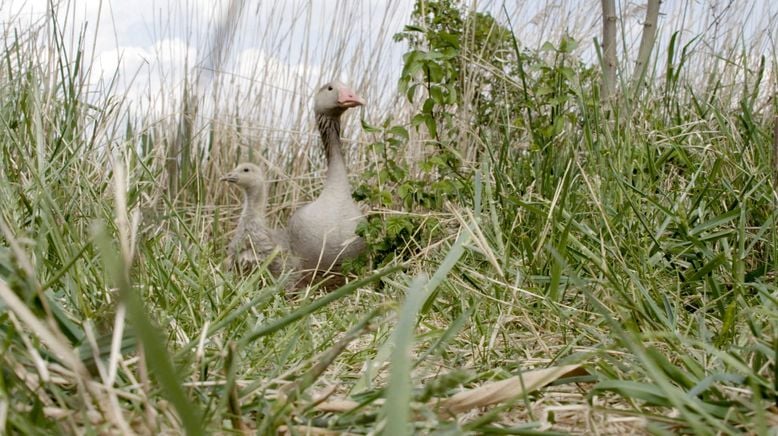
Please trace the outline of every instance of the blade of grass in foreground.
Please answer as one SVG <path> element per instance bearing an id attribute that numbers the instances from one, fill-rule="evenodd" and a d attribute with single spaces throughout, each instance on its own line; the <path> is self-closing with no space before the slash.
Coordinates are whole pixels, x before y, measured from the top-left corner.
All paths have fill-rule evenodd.
<path id="1" fill-rule="evenodd" d="M 371 282 L 401 269 L 403 266 L 397 265 L 380 270 L 368 277 L 353 281 L 347 284 L 317 300 L 298 309 L 293 311 L 285 316 L 265 324 L 247 333 L 239 342 L 239 348 L 244 347 L 255 340 L 261 337 L 272 333 L 316 311 L 321 308 L 350 294 L 359 288 Z"/>
<path id="2" fill-rule="evenodd" d="M 121 255 L 117 255 L 118 250 L 114 247 L 104 229 L 100 227 L 95 232 L 95 240 L 103 259 L 105 269 L 119 290 L 123 301 L 127 308 L 128 318 L 135 329 L 143 347 L 147 362 L 157 381 L 160 385 L 164 394 L 175 408 L 188 435 L 204 435 L 202 419 L 202 413 L 199 406 L 189 399 L 183 388 L 176 369 L 173 363 L 164 340 L 159 333 L 160 329 L 152 323 L 136 290 L 131 289 L 128 273 Z"/>
<path id="3" fill-rule="evenodd" d="M 450 249 L 440 266 L 429 280 L 426 287 L 430 290 L 425 298 L 425 302 L 421 310 L 424 314 L 429 310 L 432 300 L 434 300 L 433 291 L 439 286 L 462 256 L 464 252 L 464 244 L 470 240 L 471 232 L 461 232 L 454 244 Z M 373 361 L 368 363 L 366 369 L 360 379 L 353 388 L 353 392 L 358 392 L 368 389 L 377 374 L 373 369 L 378 368 L 390 357 L 391 342 L 385 342 L 378 350 Z M 458 329 L 456 322 L 443 335 L 439 341 L 432 348 L 426 352 L 416 361 L 415 366 L 419 365 L 424 359 L 428 357 L 433 349 L 437 349 L 446 341 L 445 337 L 452 332 Z"/>
<path id="4" fill-rule="evenodd" d="M 295 403 L 303 392 L 314 384 L 325 372 L 330 366 L 351 344 L 368 330 L 374 318 L 386 312 L 387 307 L 383 305 L 373 309 L 353 326 L 327 350 L 316 357 L 314 364 L 294 381 L 284 386 L 279 389 L 279 398 L 273 406 L 273 413 L 266 415 L 257 429 L 257 434 L 267 434 L 271 425 L 283 418 L 283 411 Z M 246 388 L 246 392 L 256 389 L 257 385 Z"/>
<path id="5" fill-rule="evenodd" d="M 426 301 L 432 293 L 442 282 L 464 253 L 464 243 L 470 239 L 470 233 L 462 231 L 444 259 L 440 266 L 429 280 L 424 275 L 415 277 L 409 286 L 405 302 L 400 312 L 399 320 L 392 337 L 393 348 L 390 360 L 391 364 L 391 374 L 387 391 L 386 402 L 382 413 L 385 418 L 385 425 L 384 434 L 393 435 L 412 434 L 410 423 L 410 406 L 412 394 L 411 369 L 412 371 L 411 350 L 414 340 L 414 331 L 418 315 Z"/>
<path id="6" fill-rule="evenodd" d="M 227 308 L 224 312 L 226 315 L 219 319 L 204 332 L 206 339 L 212 337 L 215 333 L 224 328 L 240 316 L 253 308 L 263 307 L 266 301 L 281 291 L 281 284 L 276 284 L 262 290 L 250 300 L 234 310 Z M 199 337 L 192 340 L 177 351 L 176 357 L 180 357 L 185 353 L 196 347 L 201 338 Z"/>
<path id="7" fill-rule="evenodd" d="M 610 326 L 626 347 L 630 349 L 642 365 L 651 381 L 649 385 L 645 383 L 636 383 L 627 387 L 631 389 L 620 389 L 620 393 L 628 398 L 632 398 L 639 392 L 639 399 L 646 400 L 658 398 L 664 403 L 678 411 L 679 414 L 692 431 L 697 434 L 706 434 L 710 433 L 709 429 L 714 428 L 725 433 L 730 432 L 731 428 L 711 415 L 705 403 L 697 398 L 686 395 L 672 383 L 653 358 L 646 350 L 646 348 L 636 334 L 625 329 L 613 318 L 603 304 L 594 298 L 589 291 L 583 291 L 587 298 Z M 626 382 L 617 379 L 617 387 L 624 388 Z M 655 391 L 652 397 L 645 396 L 646 389 Z M 595 388 L 604 386 L 609 387 L 608 382 L 600 382 Z M 638 390 L 634 386 L 641 386 L 642 390 Z"/>
<path id="8" fill-rule="evenodd" d="M 418 313 L 429 290 L 424 290 L 427 280 L 424 275 L 415 277 L 408 289 L 406 300 L 400 312 L 400 317 L 392 338 L 394 346 L 391 358 L 391 374 L 387 391 L 386 402 L 383 411 L 385 418 L 385 428 L 383 433 L 389 435 L 404 435 L 413 433 L 410 424 L 410 405 L 412 393 L 411 376 L 411 358 L 410 354 L 414 339 L 414 330 Z"/>

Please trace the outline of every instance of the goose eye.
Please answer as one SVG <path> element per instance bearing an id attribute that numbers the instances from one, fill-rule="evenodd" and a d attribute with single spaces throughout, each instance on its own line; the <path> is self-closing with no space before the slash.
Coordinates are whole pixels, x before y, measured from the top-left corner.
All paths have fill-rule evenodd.
<path id="1" fill-rule="evenodd" d="M 244 168 L 243 172 L 244 171 L 245 172 L 249 172 L 249 168 Z"/>
<path id="2" fill-rule="evenodd" d="M 332 86 L 328 86 L 328 90 L 331 91 L 333 90 L 333 87 Z"/>

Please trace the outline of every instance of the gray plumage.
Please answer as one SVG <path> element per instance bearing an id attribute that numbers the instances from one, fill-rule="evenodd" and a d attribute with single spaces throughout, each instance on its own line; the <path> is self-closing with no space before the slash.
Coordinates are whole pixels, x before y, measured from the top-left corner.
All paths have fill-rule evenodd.
<path id="1" fill-rule="evenodd" d="M 344 160 L 341 150 L 340 129 L 340 116 L 349 108 L 364 105 L 362 98 L 340 82 L 333 81 L 320 88 L 315 97 L 314 110 L 318 127 L 326 154 L 328 166 L 323 190 L 316 200 L 298 209 L 292 216 L 289 222 L 289 240 L 292 251 L 300 260 L 302 269 L 324 271 L 337 269 L 343 260 L 355 257 L 365 249 L 365 243 L 355 232 L 358 222 L 364 219 L 362 212 L 352 198 Z"/>
<path id="2" fill-rule="evenodd" d="M 243 207 L 237 228 L 228 248 L 227 264 L 240 271 L 250 270 L 260 265 L 276 252 L 274 257 L 268 267 L 273 274 L 278 275 L 285 269 L 293 269 L 297 266 L 289 250 L 289 240 L 287 232 L 283 229 L 272 229 L 267 224 L 265 209 L 267 189 L 262 170 L 257 166 L 250 163 L 241 163 L 234 169 L 222 177 L 222 181 L 236 184 L 244 193 Z"/>

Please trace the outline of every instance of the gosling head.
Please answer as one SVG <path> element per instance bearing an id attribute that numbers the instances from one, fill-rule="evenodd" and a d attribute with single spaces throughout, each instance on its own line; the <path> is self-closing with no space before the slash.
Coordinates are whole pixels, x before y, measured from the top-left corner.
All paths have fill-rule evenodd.
<path id="1" fill-rule="evenodd" d="M 317 93 L 314 99 L 314 113 L 336 117 L 340 116 L 345 110 L 365 104 L 365 101 L 355 92 L 351 88 L 336 80 L 334 80 L 323 85 Z"/>
<path id="2" fill-rule="evenodd" d="M 220 180 L 235 184 L 239 187 L 246 191 L 255 191 L 262 188 L 264 184 L 264 173 L 258 166 L 250 163 L 241 163 L 231 171 L 221 177 Z"/>

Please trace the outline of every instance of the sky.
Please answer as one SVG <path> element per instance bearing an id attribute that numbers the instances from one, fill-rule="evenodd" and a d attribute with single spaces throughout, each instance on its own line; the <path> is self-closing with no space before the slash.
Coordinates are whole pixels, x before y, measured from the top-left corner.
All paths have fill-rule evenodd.
<path id="1" fill-rule="evenodd" d="M 92 60 L 92 79 L 96 85 L 113 83 L 113 92 L 126 93 L 128 100 L 165 105 L 165 97 L 183 81 L 185 74 L 199 74 L 199 83 L 207 89 L 218 75 L 232 87 L 252 88 L 267 87 L 294 94 L 306 89 L 310 91 L 327 73 L 347 82 L 353 81 L 355 70 L 366 67 L 371 60 L 364 52 L 401 29 L 410 9 L 410 0 L 389 3 L 380 0 L 341 2 L 295 1 L 167 0 L 75 0 L 60 2 L 58 18 L 71 42 L 81 29 L 85 30 L 86 47 Z M 32 26 L 46 14 L 48 0 L 1 0 L 0 18 L 4 28 Z M 344 64 L 337 68 L 324 59 L 327 41 L 344 48 L 345 53 L 336 53 Z M 379 63 L 400 62 L 401 50 L 386 50 Z M 241 5 L 238 21 L 230 18 L 230 6 Z M 215 42 L 232 40 L 227 51 L 214 48 Z M 331 29 L 333 22 L 342 25 L 343 29 Z M 228 53 L 222 58 L 208 53 Z M 374 32 L 382 26 L 383 33 Z"/>
<path id="2" fill-rule="evenodd" d="M 333 77 L 352 84 L 360 91 L 375 99 L 395 95 L 405 47 L 392 41 L 392 36 L 408 22 L 414 0 L 60 0 L 57 19 L 71 45 L 82 28 L 92 65 L 91 81 L 94 87 L 123 95 L 133 104 L 162 110 L 173 106 L 185 77 L 196 75 L 202 92 L 240 98 L 265 99 L 279 118 L 292 113 L 274 102 L 290 100 L 289 106 L 303 103 L 317 85 Z M 741 34 L 756 38 L 762 52 L 776 54 L 774 30 L 778 28 L 778 2 L 767 0 L 723 0 L 665 0 L 662 6 L 659 47 L 665 45 L 674 29 L 684 29 L 681 35 L 688 41 L 703 29 L 712 37 L 702 45 L 702 49 L 714 51 L 716 45 Z M 478 1 L 476 8 L 490 12 L 504 23 L 509 16 L 519 39 L 524 46 L 534 48 L 567 32 L 578 38 L 580 49 L 593 53 L 593 40 L 600 33 L 599 0 L 519 1 Z M 10 29 L 31 26 L 45 16 L 49 0 L 1 0 L 0 8 L 0 31 L 6 35 Z M 644 2 L 620 0 L 618 4 L 624 16 L 624 52 L 631 53 L 640 33 Z M 217 50 L 220 44 L 228 46 L 226 50 Z"/>

